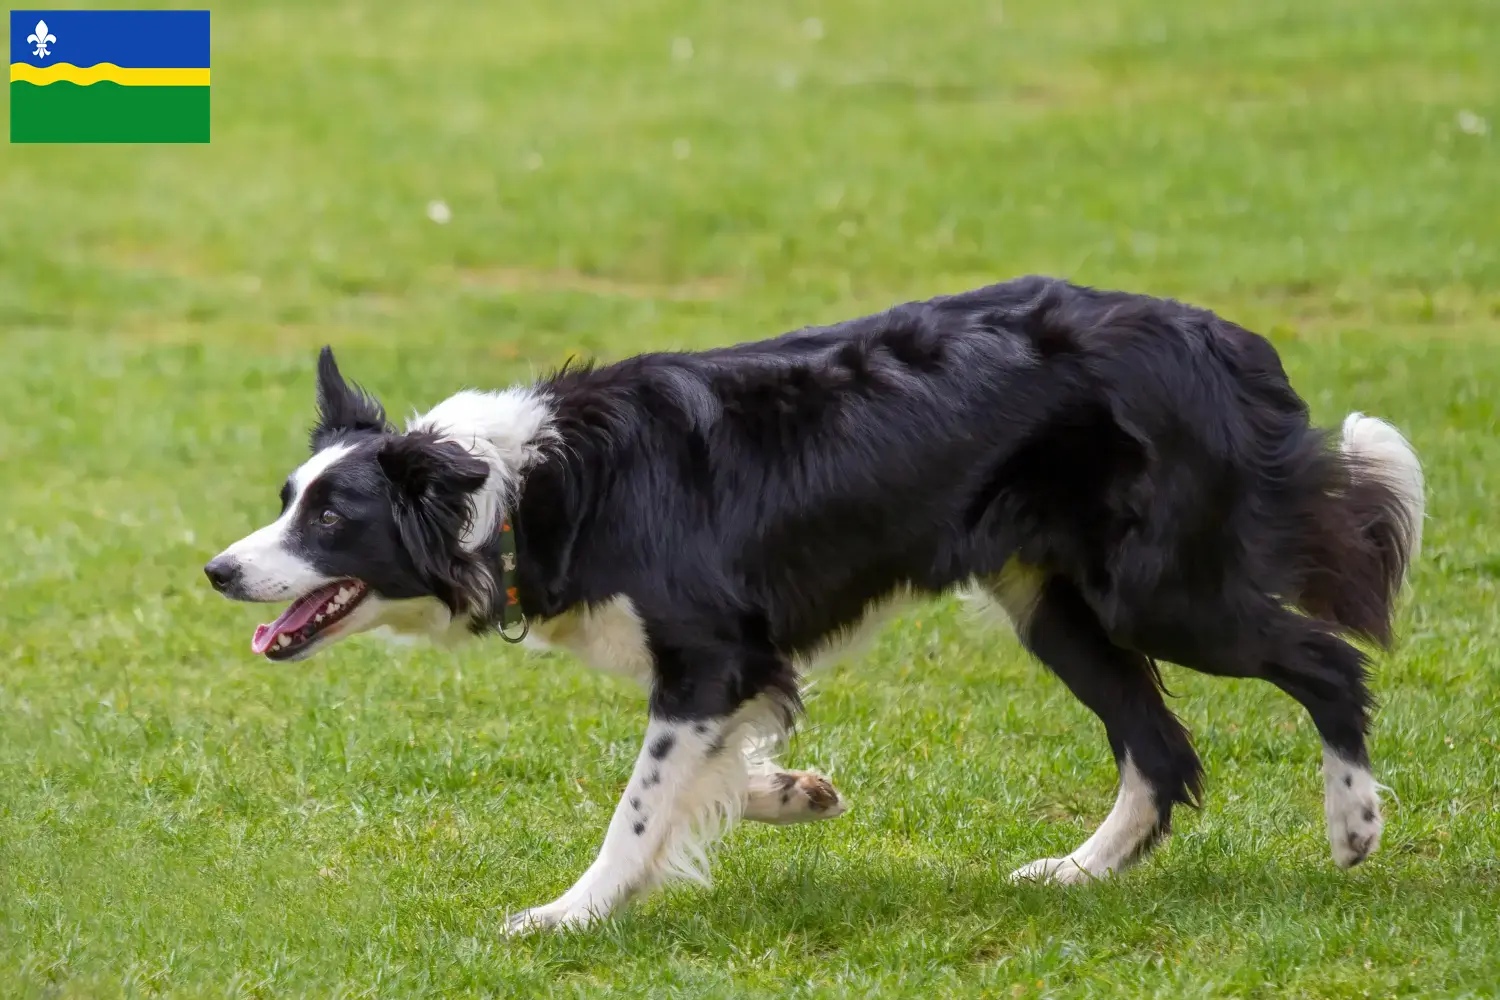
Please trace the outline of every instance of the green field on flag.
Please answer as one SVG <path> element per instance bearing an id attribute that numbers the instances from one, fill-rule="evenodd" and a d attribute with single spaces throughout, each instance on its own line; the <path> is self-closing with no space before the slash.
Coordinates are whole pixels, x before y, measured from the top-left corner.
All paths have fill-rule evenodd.
<path id="1" fill-rule="evenodd" d="M 64 81 L 41 86 L 21 81 L 11 81 L 11 143 L 152 142 L 208 143 L 209 139 L 209 88 L 176 86 L 124 86 L 106 81 L 83 86 Z"/>

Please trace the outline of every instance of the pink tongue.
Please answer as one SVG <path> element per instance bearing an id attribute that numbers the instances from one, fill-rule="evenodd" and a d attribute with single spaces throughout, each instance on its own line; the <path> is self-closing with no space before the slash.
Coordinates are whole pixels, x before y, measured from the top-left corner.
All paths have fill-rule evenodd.
<path id="1" fill-rule="evenodd" d="M 301 598 L 288 607 L 273 623 L 258 625 L 252 640 L 252 651 L 259 655 L 268 651 L 279 635 L 296 631 L 307 624 L 323 604 L 337 593 L 343 583 L 333 583 Z"/>

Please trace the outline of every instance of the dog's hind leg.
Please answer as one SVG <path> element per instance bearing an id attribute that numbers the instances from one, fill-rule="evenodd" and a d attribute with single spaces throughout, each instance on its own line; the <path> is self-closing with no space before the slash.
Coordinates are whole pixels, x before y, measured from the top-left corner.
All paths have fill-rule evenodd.
<path id="1" fill-rule="evenodd" d="M 1262 612 L 1261 641 L 1269 645 L 1260 650 L 1260 662 L 1252 664 L 1254 675 L 1264 677 L 1304 705 L 1319 732 L 1323 746 L 1323 771 L 1327 832 L 1335 864 L 1346 869 L 1361 862 L 1378 847 L 1383 827 L 1377 784 L 1372 776 L 1366 742 L 1372 698 L 1367 688 L 1365 655 L 1326 625 L 1273 605 Z"/>
<path id="2" fill-rule="evenodd" d="M 1377 849 L 1383 827 L 1377 785 L 1371 773 L 1366 738 L 1372 699 L 1366 684 L 1366 656 L 1336 633 L 1335 626 L 1292 612 L 1267 595 L 1222 595 L 1196 603 L 1189 615 L 1195 635 L 1190 636 L 1178 622 L 1168 631 L 1174 636 L 1170 646 L 1158 644 L 1160 636 L 1148 630 L 1143 645 L 1159 655 L 1193 669 L 1220 676 L 1257 678 L 1269 681 L 1306 707 L 1322 739 L 1326 821 L 1334 861 L 1341 867 L 1352 867 Z"/>
<path id="3" fill-rule="evenodd" d="M 1275 629 L 1277 652 L 1264 664 L 1266 678 L 1301 703 L 1308 711 L 1322 739 L 1325 806 L 1328 838 L 1335 863 L 1344 869 L 1358 864 L 1378 847 L 1384 823 L 1366 744 L 1371 699 L 1366 682 L 1365 655 L 1326 626 L 1277 607 L 1272 613 L 1278 623 Z"/>
<path id="4" fill-rule="evenodd" d="M 1107 876 L 1135 863 L 1169 832 L 1173 805 L 1197 803 L 1201 785 L 1201 766 L 1185 730 L 1164 703 L 1155 666 L 1147 657 L 1113 645 L 1097 618 L 1073 586 L 1059 577 L 1048 578 L 1012 561 L 1001 575 L 986 585 L 1005 608 L 1027 648 L 1046 665 L 1102 720 L 1121 776 L 1116 804 L 1096 832 L 1066 857 L 1040 859 L 1015 871 L 1012 878 L 1072 883 Z"/>

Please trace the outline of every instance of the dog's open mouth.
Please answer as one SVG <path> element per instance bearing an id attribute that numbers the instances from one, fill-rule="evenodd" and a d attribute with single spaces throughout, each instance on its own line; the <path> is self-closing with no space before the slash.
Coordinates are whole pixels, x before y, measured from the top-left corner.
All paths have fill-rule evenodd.
<path id="1" fill-rule="evenodd" d="M 252 651 L 273 660 L 289 659 L 313 644 L 319 636 L 333 628 L 353 611 L 367 595 L 368 587 L 356 579 L 344 579 L 320 588 L 292 603 L 274 622 L 258 626 L 252 640 Z"/>

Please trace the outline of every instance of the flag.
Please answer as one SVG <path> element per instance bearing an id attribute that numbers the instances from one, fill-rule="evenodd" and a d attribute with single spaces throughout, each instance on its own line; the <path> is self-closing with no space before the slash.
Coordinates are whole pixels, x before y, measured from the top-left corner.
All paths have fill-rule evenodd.
<path id="1" fill-rule="evenodd" d="M 12 10 L 10 16 L 10 139 L 11 143 L 209 142 L 210 11 Z"/>

